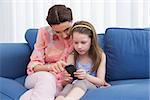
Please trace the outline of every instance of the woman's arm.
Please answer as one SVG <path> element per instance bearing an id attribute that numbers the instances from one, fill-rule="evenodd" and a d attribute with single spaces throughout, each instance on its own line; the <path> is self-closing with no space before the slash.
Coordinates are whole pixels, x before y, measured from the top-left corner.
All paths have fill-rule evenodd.
<path id="1" fill-rule="evenodd" d="M 66 62 L 62 61 L 58 61 L 58 62 L 50 64 L 41 65 L 37 65 L 32 69 L 36 72 L 41 71 L 45 71 L 52 72 L 50 71 L 57 73 L 61 72 L 65 69 L 62 67 L 67 65 Z"/>

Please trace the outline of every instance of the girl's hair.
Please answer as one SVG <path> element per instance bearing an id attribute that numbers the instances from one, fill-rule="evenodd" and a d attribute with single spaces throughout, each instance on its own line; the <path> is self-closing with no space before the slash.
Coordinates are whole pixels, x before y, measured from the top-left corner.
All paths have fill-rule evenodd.
<path id="1" fill-rule="evenodd" d="M 72 21 L 73 20 L 72 13 L 71 9 L 67 7 L 64 5 L 55 5 L 53 6 L 49 9 L 47 18 L 46 19 L 49 25 L 53 25 L 62 23 L 68 21 Z"/>
<path id="2" fill-rule="evenodd" d="M 79 33 L 88 35 L 91 39 L 91 46 L 89 51 L 89 55 L 92 60 L 93 64 L 92 71 L 97 71 L 98 68 L 100 64 L 102 55 L 102 50 L 99 46 L 97 39 L 97 35 L 95 30 L 93 26 L 93 25 L 86 21 L 79 21 L 75 23 L 74 24 L 70 30 L 70 35 L 71 33 L 72 37 L 74 32 L 79 32 Z M 74 61 L 76 66 L 76 61 L 79 56 L 79 53 L 78 55 L 77 51 L 74 50 Z"/>

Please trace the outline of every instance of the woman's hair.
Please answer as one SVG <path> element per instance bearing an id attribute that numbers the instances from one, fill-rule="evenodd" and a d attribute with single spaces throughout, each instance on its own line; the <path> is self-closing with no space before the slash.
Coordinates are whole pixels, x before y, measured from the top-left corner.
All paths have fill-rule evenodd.
<path id="1" fill-rule="evenodd" d="M 97 39 L 97 35 L 95 30 L 93 26 L 93 25 L 86 21 L 79 21 L 75 23 L 74 24 L 70 30 L 71 35 L 73 36 L 74 31 L 75 32 L 79 32 L 80 34 L 84 34 L 88 35 L 91 39 L 91 46 L 89 51 L 89 55 L 92 60 L 93 64 L 92 71 L 97 71 L 98 68 L 100 64 L 102 55 L 102 50 L 99 46 Z M 75 64 L 76 66 L 76 61 L 79 55 L 75 49 L 74 52 L 74 58 Z"/>
<path id="2" fill-rule="evenodd" d="M 46 19 L 49 25 L 53 25 L 62 23 L 68 21 L 72 21 L 73 20 L 72 13 L 71 9 L 67 7 L 64 5 L 55 5 L 53 6 L 49 9 L 47 18 Z"/>

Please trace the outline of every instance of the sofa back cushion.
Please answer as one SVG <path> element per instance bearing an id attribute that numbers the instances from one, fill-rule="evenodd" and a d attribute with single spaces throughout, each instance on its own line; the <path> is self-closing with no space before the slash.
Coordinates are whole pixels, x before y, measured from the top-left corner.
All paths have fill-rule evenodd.
<path id="1" fill-rule="evenodd" d="M 39 29 L 29 29 L 26 31 L 25 38 L 27 42 L 28 42 L 29 46 L 31 49 L 32 51 L 34 47 L 34 45 L 36 41 L 38 30 Z"/>
<path id="2" fill-rule="evenodd" d="M 104 35 L 106 34 L 102 33 L 101 33 L 97 34 L 97 36 L 99 45 L 103 50 L 104 48 Z"/>
<path id="3" fill-rule="evenodd" d="M 28 45 L 27 43 L 0 43 L 0 77 L 12 78 L 13 79 L 18 78 L 18 77 L 26 75 L 26 68 L 29 61 L 30 56 L 31 52 L 31 50 Z M 1 85 L 1 81 L 0 83 Z"/>
<path id="4" fill-rule="evenodd" d="M 104 42 L 104 48 L 107 58 L 107 71 L 106 76 L 107 80 L 111 81 L 114 80 L 128 79 L 145 78 L 149 78 L 149 50 L 150 34 L 150 30 L 146 29 L 142 29 L 116 28 L 108 28 L 105 33 Z"/>
<path id="5" fill-rule="evenodd" d="M 38 29 L 29 29 L 26 31 L 25 38 L 26 40 L 29 45 L 29 46 L 33 51 L 34 47 L 34 43 L 35 44 L 38 32 Z M 104 33 L 100 33 L 97 35 L 99 44 L 101 47 L 102 48 L 104 48 Z"/>

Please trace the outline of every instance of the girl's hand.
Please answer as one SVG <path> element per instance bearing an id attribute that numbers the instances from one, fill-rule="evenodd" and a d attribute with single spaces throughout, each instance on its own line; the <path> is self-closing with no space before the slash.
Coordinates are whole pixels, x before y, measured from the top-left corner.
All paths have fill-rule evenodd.
<path id="1" fill-rule="evenodd" d="M 79 79 L 85 79 L 87 74 L 85 70 L 83 69 L 79 69 L 75 72 L 74 73 L 75 77 L 77 77 Z"/>
<path id="2" fill-rule="evenodd" d="M 112 85 L 110 84 L 105 81 L 104 80 L 104 84 L 100 87 L 102 88 L 106 88 L 110 86 Z"/>

